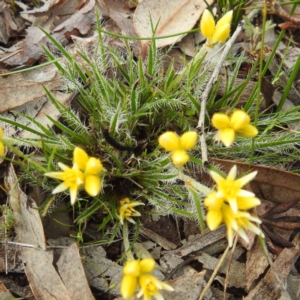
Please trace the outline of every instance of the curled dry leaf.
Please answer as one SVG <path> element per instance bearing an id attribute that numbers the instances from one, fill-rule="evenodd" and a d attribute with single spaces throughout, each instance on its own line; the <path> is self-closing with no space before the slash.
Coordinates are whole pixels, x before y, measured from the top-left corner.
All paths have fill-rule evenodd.
<path id="1" fill-rule="evenodd" d="M 16 33 L 17 32 L 21 30 L 24 24 L 24 20 L 20 20 L 22 19 L 18 17 L 15 17 L 13 12 L 10 6 L 3 1 L 1 1 L 0 4 L 0 42 L 6 45 L 10 37 L 12 37 L 14 32 Z"/>
<path id="2" fill-rule="evenodd" d="M 199 19 L 202 13 L 207 6 L 206 3 L 211 4 L 214 2 L 211 0 L 205 2 L 202 0 L 166 0 L 162 1 L 158 0 L 144 0 L 137 6 L 133 20 L 136 33 L 141 37 L 152 37 L 152 29 L 151 22 L 156 30 L 155 37 L 170 35 L 191 30 Z M 183 35 L 163 39 L 159 39 L 155 42 L 158 48 L 175 43 L 181 39 Z M 150 41 L 142 41 L 142 52 L 149 45 Z"/>
<path id="3" fill-rule="evenodd" d="M 31 288 L 32 292 L 36 299 L 59 299 L 70 300 L 71 298 L 60 277 L 56 271 L 52 263 L 53 259 L 52 253 L 46 251 L 46 246 L 43 228 L 39 213 L 36 206 L 19 187 L 17 176 L 12 165 L 10 165 L 7 176 L 5 178 L 5 186 L 8 192 L 8 199 L 13 211 L 13 216 L 16 222 L 15 226 L 16 240 L 20 243 L 27 244 L 27 247 L 20 247 L 22 259 L 26 262 L 24 269 Z"/>

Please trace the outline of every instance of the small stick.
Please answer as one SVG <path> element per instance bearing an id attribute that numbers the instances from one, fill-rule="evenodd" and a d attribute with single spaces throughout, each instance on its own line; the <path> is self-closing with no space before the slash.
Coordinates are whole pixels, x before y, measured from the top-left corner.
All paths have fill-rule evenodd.
<path id="1" fill-rule="evenodd" d="M 210 287 L 220 268 L 223 263 L 228 252 L 230 248 L 229 245 L 228 245 L 221 257 L 212 274 L 204 289 L 202 291 L 200 295 L 199 300 L 203 300 L 206 293 Z"/>
<path id="2" fill-rule="evenodd" d="M 40 249 L 40 247 L 36 245 L 31 244 L 21 243 L 9 241 L 4 242 L 0 241 L 0 244 L 14 245 L 16 246 L 27 247 L 31 248 Z"/>
<path id="3" fill-rule="evenodd" d="M 289 15 L 275 0 L 273 4 L 271 0 L 271 6 L 272 8 L 267 12 L 270 13 L 275 14 L 285 20 L 296 25 L 300 25 L 300 18 L 298 17 L 294 17 L 290 15 Z"/>
<path id="4" fill-rule="evenodd" d="M 234 242 L 231 252 L 231 254 L 229 259 L 227 268 L 226 277 L 224 285 L 224 291 L 223 300 L 226 300 L 227 280 L 228 282 L 230 268 L 234 252 L 235 251 L 238 239 L 238 235 L 237 234 L 234 240 Z"/>
<path id="5" fill-rule="evenodd" d="M 205 120 L 206 106 L 210 91 L 213 86 L 217 81 L 220 71 L 227 56 L 234 43 L 241 32 L 245 24 L 244 20 L 239 23 L 237 28 L 232 37 L 228 40 L 222 53 L 220 59 L 215 68 L 210 78 L 202 95 L 201 104 L 201 109 L 198 123 L 197 128 L 200 134 L 200 141 L 201 145 L 202 157 L 203 167 L 208 162 L 207 147 L 205 137 L 204 126 Z M 256 9 L 247 15 L 248 19 L 252 20 L 262 9 Z"/>

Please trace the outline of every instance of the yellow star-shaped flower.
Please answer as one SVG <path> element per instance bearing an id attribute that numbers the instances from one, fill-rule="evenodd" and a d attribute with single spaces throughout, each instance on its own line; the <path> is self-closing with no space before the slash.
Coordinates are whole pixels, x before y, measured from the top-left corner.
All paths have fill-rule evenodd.
<path id="1" fill-rule="evenodd" d="M 125 198 L 120 201 L 119 211 L 120 223 L 123 224 L 124 222 L 124 220 L 126 220 L 132 223 L 135 223 L 134 219 L 131 217 L 141 216 L 140 212 L 136 211 L 134 208 L 134 207 L 142 205 L 146 205 L 145 204 L 139 201 L 132 201 L 128 198 Z"/>
<path id="2" fill-rule="evenodd" d="M 69 188 L 70 192 L 71 204 L 73 205 L 75 204 L 79 188 L 83 186 L 86 192 L 91 196 L 97 196 L 101 189 L 101 179 L 99 176 L 103 169 L 102 162 L 98 159 L 93 157 L 89 157 L 86 152 L 82 149 L 75 147 L 73 154 L 73 167 L 71 168 L 59 162 L 58 165 L 64 172 L 51 172 L 45 173 L 45 177 L 46 176 L 64 181 L 53 190 L 53 194 L 61 192 Z"/>
<path id="3" fill-rule="evenodd" d="M 174 290 L 171 286 L 159 280 L 150 273 L 154 270 L 155 266 L 155 261 L 151 258 L 147 258 L 140 261 L 134 260 L 126 262 L 126 263 L 123 269 L 123 278 L 121 284 L 121 294 L 124 299 L 128 299 L 132 297 L 138 286 L 140 290 L 137 295 L 138 299 L 139 298 L 144 295 L 144 300 L 150 300 L 153 295 L 155 299 L 159 299 L 163 300 L 163 298 L 159 291 L 163 289 L 170 291 Z"/>

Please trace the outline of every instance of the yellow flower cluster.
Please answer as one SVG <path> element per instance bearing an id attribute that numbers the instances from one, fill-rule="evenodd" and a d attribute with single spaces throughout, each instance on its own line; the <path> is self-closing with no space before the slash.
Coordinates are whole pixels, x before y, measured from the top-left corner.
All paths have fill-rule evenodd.
<path id="1" fill-rule="evenodd" d="M 215 113 L 212 118 L 212 124 L 215 128 L 219 130 L 219 131 L 216 137 L 217 140 L 221 140 L 226 147 L 229 147 L 234 141 L 236 136 L 238 135 L 246 137 L 254 137 L 259 133 L 256 127 L 250 124 L 250 116 L 245 112 L 241 110 L 235 110 L 230 117 L 223 113 Z"/>
<path id="2" fill-rule="evenodd" d="M 181 166 L 185 164 L 189 159 L 189 155 L 187 154 L 187 150 L 190 150 L 194 148 L 197 140 L 197 133 L 193 131 L 189 131 L 185 133 L 180 137 L 174 132 L 168 131 L 159 136 L 158 143 L 167 151 L 171 151 L 171 159 L 175 166 Z"/>
<path id="3" fill-rule="evenodd" d="M 128 198 L 127 197 L 121 200 L 120 201 L 119 210 L 119 214 L 120 222 L 123 226 L 124 220 L 126 220 L 132 223 L 135 223 L 134 219 L 131 217 L 141 216 L 140 212 L 136 211 L 134 208 L 134 207 L 142 205 L 144 205 L 145 204 L 139 201 L 133 201 L 133 202 Z"/>
<path id="4" fill-rule="evenodd" d="M 220 43 L 224 43 L 229 36 L 230 32 L 230 24 L 232 19 L 232 15 L 233 11 L 231 11 L 227 12 L 215 25 L 215 21 L 213 16 L 210 12 L 209 10 L 205 9 L 202 16 L 200 23 L 200 30 L 202 35 L 207 38 L 207 43 L 205 44 L 209 47 L 211 47 L 215 44 Z"/>
<path id="5" fill-rule="evenodd" d="M 102 162 L 98 159 L 93 157 L 89 157 L 83 149 L 76 147 L 73 153 L 73 167 L 71 168 L 67 166 L 62 163 L 58 163 L 58 165 L 64 172 L 50 172 L 43 174 L 46 176 L 64 181 L 54 189 L 52 193 L 55 194 L 63 191 L 70 188 L 70 196 L 72 206 L 76 201 L 77 196 L 79 188 L 83 186 L 85 190 L 90 196 L 94 196 L 98 195 L 101 189 L 101 179 L 99 175 L 103 170 Z"/>
<path id="6" fill-rule="evenodd" d="M 242 189 L 242 187 L 251 181 L 256 176 L 257 171 L 251 173 L 236 180 L 237 168 L 235 165 L 230 171 L 227 178 L 224 178 L 214 171 L 210 171 L 211 176 L 216 183 L 216 191 L 210 192 L 204 201 L 205 206 L 208 208 L 207 219 L 207 224 L 210 229 L 213 230 L 217 229 L 221 223 L 225 223 L 227 230 L 227 236 L 229 244 L 231 247 L 233 242 L 233 233 L 237 232 L 244 240 L 248 242 L 248 237 L 244 229 L 247 229 L 259 235 L 263 235 L 260 229 L 250 222 L 262 223 L 259 219 L 250 215 L 246 210 L 253 208 L 259 205 L 260 201 L 252 192 Z"/>
<path id="7" fill-rule="evenodd" d="M 3 130 L 0 126 L 0 157 L 1 157 L 3 156 L 5 151 L 5 147 L 2 141 L 1 140 L 3 136 Z"/>
<path id="8" fill-rule="evenodd" d="M 154 270 L 155 266 L 155 261 L 151 258 L 147 258 L 140 261 L 136 260 L 128 261 L 125 265 L 123 269 L 123 278 L 121 284 L 121 294 L 124 299 L 128 299 L 133 296 L 138 285 L 140 289 L 137 295 L 139 299 L 142 295 L 144 298 L 144 300 L 150 300 L 153 295 L 157 299 L 163 300 L 161 293 L 160 295 L 160 290 L 164 289 L 169 291 L 173 291 L 174 289 L 166 283 L 162 282 L 149 273 Z"/>

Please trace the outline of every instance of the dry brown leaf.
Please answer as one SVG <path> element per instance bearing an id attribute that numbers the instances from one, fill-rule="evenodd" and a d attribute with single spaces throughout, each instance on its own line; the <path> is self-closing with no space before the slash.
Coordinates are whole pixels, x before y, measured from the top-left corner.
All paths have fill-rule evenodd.
<path id="1" fill-rule="evenodd" d="M 130 6 L 122 0 L 103 0 L 108 11 L 109 16 L 116 24 L 119 28 L 121 34 L 128 36 L 136 37 L 137 36 L 133 25 L 133 13 Z M 140 43 L 137 41 L 132 41 L 130 44 L 132 48 L 135 55 L 137 57 L 140 53 Z"/>
<path id="2" fill-rule="evenodd" d="M 157 0 L 144 0 L 138 4 L 133 19 L 135 30 L 140 37 L 152 37 L 151 19 L 154 27 L 158 24 L 155 37 L 170 35 L 186 31 L 191 30 L 199 19 L 202 13 L 207 6 L 203 0 L 167 0 L 163 1 Z M 183 35 L 156 40 L 156 44 L 158 48 L 175 43 L 181 39 Z M 149 45 L 150 41 L 141 41 L 143 49 Z M 212 0 L 207 1 L 207 4 L 213 4 Z"/>
<path id="3" fill-rule="evenodd" d="M 87 282 L 79 253 L 78 247 L 74 241 L 68 248 L 64 248 L 58 261 L 56 265 L 57 265 L 58 271 L 63 282 L 69 292 L 72 300 L 90 300 L 95 299 L 91 292 L 91 291 Z"/>
<path id="4" fill-rule="evenodd" d="M 95 0 L 91 0 L 79 10 L 74 9 L 76 2 L 72 2 L 73 9 L 69 11 L 66 19 L 66 15 L 59 17 L 59 24 L 55 23 L 55 16 L 59 14 L 59 9 L 66 12 L 69 7 L 67 3 L 72 1 L 52 1 L 52 5 L 54 4 L 58 5 L 53 7 L 54 11 L 54 16 L 50 14 L 49 19 L 48 17 L 34 23 L 42 27 L 48 31 L 55 26 L 51 33 L 54 38 L 62 44 L 65 45 L 69 43 L 72 35 L 85 35 L 90 31 L 91 27 L 95 20 L 95 14 L 94 10 L 95 6 Z M 7 49 L 8 52 L 15 51 L 16 54 L 4 60 L 5 64 L 11 66 L 30 66 L 40 59 L 45 54 L 41 46 L 42 44 L 46 44 L 47 39 L 44 33 L 40 30 L 38 26 L 32 26 L 27 29 L 27 34 L 24 40 L 12 47 L 14 50 Z M 65 6 L 61 7 L 63 2 L 67 2 Z M 8 56 L 6 54 L 2 56 Z"/>
<path id="5" fill-rule="evenodd" d="M 7 77 L 0 77 L 1 94 L 0 105 L 0 113 L 10 110 L 12 110 L 23 105 L 36 100 L 46 95 L 46 93 L 43 87 L 44 85 L 49 91 L 53 92 L 56 90 L 61 89 L 65 85 L 58 74 L 57 69 L 53 66 L 48 66 L 40 69 L 24 72 L 19 74 L 11 75 Z"/>
<path id="6" fill-rule="evenodd" d="M 43 13 L 47 13 L 51 12 L 51 9 L 55 9 L 56 10 L 60 8 L 65 2 L 71 2 L 73 1 L 57 0 L 48 0 L 40 7 L 36 7 L 29 12 L 29 13 L 34 14 Z"/>
<path id="7" fill-rule="evenodd" d="M 21 13 L 22 17 L 31 21 L 35 26 L 38 26 L 50 32 L 52 28 L 54 28 L 66 20 L 80 9 L 79 5 L 83 3 L 82 0 L 74 0 L 70 1 L 60 0 L 59 1 L 55 0 L 47 0 L 41 7 L 37 7 L 28 9 L 26 7 L 22 7 L 23 11 Z M 21 4 L 18 2 L 19 6 Z"/>
<path id="8" fill-rule="evenodd" d="M 248 291 L 252 289 L 253 288 L 253 284 L 265 270 L 268 266 L 269 265 L 268 260 L 266 256 L 261 250 L 258 239 L 257 241 L 256 239 L 254 246 L 248 251 L 247 250 L 246 271 L 246 290 Z"/>
<path id="9" fill-rule="evenodd" d="M 106 253 L 104 249 L 100 246 L 85 248 L 82 254 L 83 254 L 85 258 L 84 265 L 86 276 L 90 285 L 100 290 L 105 291 L 109 291 L 111 295 L 118 296 L 120 295 L 120 285 L 122 277 L 122 270 L 123 268 L 116 263 L 106 258 Z"/>
<path id="10" fill-rule="evenodd" d="M 269 264 L 266 257 L 262 252 L 259 245 L 258 241 L 257 239 L 253 247 L 247 253 L 246 269 L 247 279 L 247 283 L 246 290 L 248 291 L 252 290 L 257 283 L 259 276 L 264 273 Z M 299 216 L 300 212 L 299 208 L 290 207 L 292 203 L 287 202 L 287 203 L 276 205 L 271 202 L 266 200 L 262 200 L 262 203 L 257 209 L 259 215 L 264 215 L 269 216 L 270 211 L 270 218 L 273 214 L 277 215 L 278 213 L 291 216 Z M 283 239 L 289 240 L 291 235 L 293 231 L 282 230 L 277 228 L 274 232 L 280 239 L 281 244 Z M 265 241 L 268 246 L 269 251 L 276 251 L 278 254 L 284 252 L 284 248 L 278 246 L 268 239 L 268 235 L 264 234 L 266 235 Z M 270 252 L 270 256 L 276 259 L 276 255 L 271 254 Z M 290 294 L 294 292 L 289 291 Z M 291 299 L 297 299 L 296 297 Z"/>
<path id="11" fill-rule="evenodd" d="M 201 272 L 190 275 L 184 275 L 176 278 L 172 280 L 165 282 L 170 285 L 174 288 L 174 292 L 160 291 L 165 300 L 180 300 L 185 299 L 194 300 L 192 299 L 198 300 L 201 293 L 206 284 L 204 278 L 206 271 Z M 207 300 L 212 296 L 210 289 L 207 293 Z"/>
<path id="12" fill-rule="evenodd" d="M 4 1 L 0 2 L 0 42 L 4 44 L 6 44 L 7 43 L 12 31 L 16 31 L 18 30 L 18 26 L 17 25 L 13 20 L 13 13 L 9 5 L 8 5 Z"/>
<path id="13" fill-rule="evenodd" d="M 45 252 L 46 248 L 43 228 L 39 213 L 35 205 L 23 192 L 20 188 L 18 183 L 18 179 L 12 165 L 10 165 L 7 176 L 5 178 L 5 184 L 8 194 L 9 202 L 13 210 L 13 215 L 16 222 L 15 229 L 18 243 L 31 244 L 33 247 L 21 247 L 21 255 L 26 264 L 24 269 L 32 291 L 36 299 L 54 300 L 58 299 L 65 300 L 71 300 L 69 294 L 52 264 L 53 257 L 51 252 Z"/>
<path id="14" fill-rule="evenodd" d="M 246 284 L 245 264 L 232 260 L 230 266 L 229 273 L 229 277 L 225 280 L 227 280 L 227 286 L 229 287 L 244 288 Z M 214 271 L 216 267 L 219 262 L 219 259 L 209 255 L 205 253 L 200 253 L 202 254 L 196 257 L 196 258 L 199 262 L 203 264 L 203 268 L 206 269 Z M 218 272 L 222 274 L 226 275 L 228 268 L 228 263 L 229 259 L 227 257 L 224 262 L 222 264 Z M 224 286 L 224 278 L 219 277 L 215 279 L 219 280 Z"/>
<path id="15" fill-rule="evenodd" d="M 6 59 L 4 59 L 4 63 L 9 66 L 30 66 L 36 62 L 44 53 L 40 45 L 46 43 L 46 38 L 43 32 L 36 26 L 33 26 L 27 29 L 27 34 L 24 40 L 13 46 L 11 50 L 7 48 L 8 53 L 10 51 L 14 51 L 13 49 L 16 49 L 15 54 Z"/>
<path id="16" fill-rule="evenodd" d="M 147 237 L 151 240 L 155 242 L 162 247 L 167 250 L 173 250 L 177 248 L 177 246 L 173 243 L 169 241 L 163 237 L 151 230 L 144 227 L 141 227 L 140 230 L 141 234 L 145 235 Z"/>
<path id="17" fill-rule="evenodd" d="M 67 106 L 69 105 L 68 101 L 70 97 L 70 94 L 65 93 L 66 88 L 55 66 L 48 66 L 41 69 L 34 70 L 15 75 L 11 75 L 6 78 L 0 77 L 0 83 L 2 87 L 2 97 L 0 100 L 1 116 L 18 122 L 37 130 L 40 131 L 40 129 L 27 119 L 17 114 L 19 112 L 28 115 L 44 126 L 51 125 L 53 124 L 46 116 L 46 114 L 55 119 L 59 118 L 60 114 L 51 101 L 47 99 L 45 91 L 43 87 L 44 86 L 51 92 L 55 99 Z M 19 129 L 14 126 L 4 122 L 0 122 L 1 125 L 4 129 L 6 136 L 11 136 L 17 134 L 21 137 L 28 138 L 33 137 L 33 134 Z M 16 89 L 16 84 L 19 88 Z"/>
<path id="18" fill-rule="evenodd" d="M 217 230 L 214 231 L 210 231 L 198 237 L 187 243 L 178 249 L 174 251 L 174 255 L 175 254 L 181 257 L 184 256 L 189 255 L 190 253 L 198 251 L 222 239 L 226 237 L 226 227 L 224 226 L 220 226 Z"/>
<path id="19" fill-rule="evenodd" d="M 285 248 L 278 257 L 262 280 L 261 279 L 257 286 L 243 299 L 247 300 L 252 300 L 279 299 L 282 294 L 285 290 L 284 283 L 287 277 L 299 256 L 300 254 L 300 234 L 298 233 L 292 242 L 296 245 L 294 248 Z"/>
<path id="20" fill-rule="evenodd" d="M 0 283 L 0 299 L 12 299 L 14 298 L 12 294 L 10 292 L 1 281 Z"/>
<path id="21" fill-rule="evenodd" d="M 189 56 L 194 57 L 194 56 L 196 52 L 195 43 L 194 34 L 188 34 L 190 35 L 186 35 L 178 44 L 179 47 L 182 52 Z"/>
<path id="22" fill-rule="evenodd" d="M 56 27 L 52 32 L 52 36 L 62 44 L 64 45 L 68 43 L 71 39 L 71 35 L 86 35 L 90 30 L 92 25 L 95 21 L 95 10 L 94 12 L 95 4 L 95 0 L 88 0 L 87 4 L 73 14 L 65 21 Z"/>

